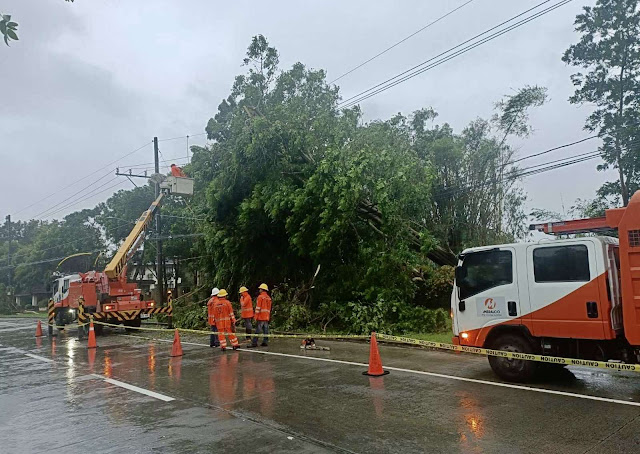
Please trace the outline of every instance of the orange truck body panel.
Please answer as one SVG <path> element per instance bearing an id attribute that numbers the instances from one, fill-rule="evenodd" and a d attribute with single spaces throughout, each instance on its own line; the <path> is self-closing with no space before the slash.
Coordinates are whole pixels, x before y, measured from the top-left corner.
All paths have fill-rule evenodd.
<path id="1" fill-rule="evenodd" d="M 532 225 L 530 229 L 553 234 L 566 234 L 603 231 L 614 229 L 618 231 L 620 268 L 620 284 L 622 299 L 622 315 L 625 339 L 633 346 L 640 346 L 640 190 L 633 195 L 627 207 L 607 209 L 604 217 L 566 221 Z M 600 334 L 599 329 L 580 327 L 573 328 L 567 324 L 556 332 L 554 328 L 548 328 L 559 337 L 585 338 L 592 339 L 612 339 L 616 337 L 609 323 L 604 325 L 604 333 Z M 561 326 L 562 312 L 566 308 L 571 307 L 571 303 L 559 301 L 550 307 L 544 317 L 552 325 Z M 601 296 L 601 301 L 606 301 L 607 281 L 606 276 L 601 276 L 597 283 Z M 609 311 L 602 311 L 603 316 L 608 316 Z M 567 299 L 573 296 L 567 294 Z M 591 282 L 585 286 L 592 286 Z M 582 288 L 576 291 L 582 292 Z"/>

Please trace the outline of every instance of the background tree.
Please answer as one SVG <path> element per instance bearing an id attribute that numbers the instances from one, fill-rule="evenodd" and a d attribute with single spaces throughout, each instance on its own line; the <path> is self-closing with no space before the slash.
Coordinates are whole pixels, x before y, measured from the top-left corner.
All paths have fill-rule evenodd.
<path id="1" fill-rule="evenodd" d="M 596 108 L 587 119 L 585 129 L 598 134 L 603 140 L 600 150 L 605 163 L 597 167 L 600 171 L 612 167 L 618 169 L 618 181 L 604 184 L 597 193 L 603 198 L 620 195 L 623 205 L 627 205 L 630 195 L 640 187 L 639 170 L 640 80 L 640 13 L 637 0 L 598 0 L 595 7 L 585 7 L 584 12 L 576 17 L 575 30 L 582 34 L 580 41 L 565 52 L 563 59 L 566 63 L 583 68 L 589 72 L 573 74 L 572 81 L 577 88 L 569 102 L 576 103 L 592 103 Z"/>

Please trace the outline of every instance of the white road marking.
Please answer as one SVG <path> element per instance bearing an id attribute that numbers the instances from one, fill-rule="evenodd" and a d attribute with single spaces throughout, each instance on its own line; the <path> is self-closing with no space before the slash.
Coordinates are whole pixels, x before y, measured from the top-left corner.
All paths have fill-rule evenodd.
<path id="1" fill-rule="evenodd" d="M 519 385 L 455 376 L 437 373 L 387 366 L 384 369 L 408 373 L 430 376 L 434 377 L 466 382 L 521 390 L 562 396 L 618 404 L 623 405 L 640 407 L 640 402 L 627 401 L 616 399 L 573 393 Z M 264 351 L 253 349 L 240 348 L 238 351 L 248 353 L 255 353 L 309 360 L 328 362 L 355 366 L 367 368 L 369 363 L 363 363 L 317 357 L 305 356 L 290 354 Z M 205 347 L 210 347 L 206 344 L 187 342 L 181 342 L 184 344 Z M 174 342 L 171 340 L 143 338 L 147 339 L 171 343 Z"/>
<path id="2" fill-rule="evenodd" d="M 132 385 L 96 374 L 91 374 L 95 377 L 101 379 L 110 384 L 117 386 L 136 392 L 167 402 L 175 400 L 174 398 Z"/>
<path id="3" fill-rule="evenodd" d="M 33 326 L 11 327 L 5 328 L 0 328 L 0 333 L 16 331 L 27 330 L 34 330 L 35 332 L 35 325 Z"/>
<path id="4" fill-rule="evenodd" d="M 24 353 L 24 355 L 41 361 L 51 363 L 55 363 L 55 361 L 44 357 L 29 353 Z"/>
<path id="5" fill-rule="evenodd" d="M 499 382 L 469 378 L 416 370 L 386 366 L 385 369 L 396 371 L 423 375 L 459 381 L 502 387 L 527 391 L 543 393 L 603 402 L 640 407 L 640 402 L 634 402 L 588 395 L 538 388 Z M 368 367 L 368 363 L 358 363 L 354 362 L 296 355 L 255 350 L 246 350 L 240 349 L 240 351 L 297 358 L 304 359 L 330 362 Z"/>

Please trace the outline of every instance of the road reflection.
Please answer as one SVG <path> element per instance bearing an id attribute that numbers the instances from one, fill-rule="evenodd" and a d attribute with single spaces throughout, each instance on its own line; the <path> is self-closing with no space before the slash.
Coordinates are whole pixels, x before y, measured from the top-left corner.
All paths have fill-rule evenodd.
<path id="1" fill-rule="evenodd" d="M 482 452 L 483 450 L 481 446 L 478 442 L 484 438 L 486 429 L 485 424 L 486 419 L 477 399 L 470 394 L 464 392 L 459 395 L 459 405 L 462 411 L 462 419 L 458 429 L 460 436 L 461 452 Z"/>
<path id="2" fill-rule="evenodd" d="M 209 373 L 209 397 L 210 401 L 227 409 L 232 409 L 235 402 L 240 400 L 254 402 L 257 407 L 254 411 L 258 411 L 265 417 L 274 417 L 274 396 L 276 388 L 274 379 L 272 366 L 266 362 L 255 362 L 251 357 L 242 357 L 242 367 L 238 366 L 241 357 L 236 353 L 222 355 L 214 358 Z"/>
<path id="3" fill-rule="evenodd" d="M 168 370 L 168 374 L 171 380 L 174 385 L 179 385 L 181 378 L 182 360 L 182 356 L 178 357 L 172 357 L 169 359 Z"/>
<path id="4" fill-rule="evenodd" d="M 383 398 L 385 389 L 384 382 L 384 377 L 369 377 L 369 385 L 372 392 L 372 398 L 375 411 L 377 417 L 380 418 L 383 416 L 384 408 L 384 400 Z"/>

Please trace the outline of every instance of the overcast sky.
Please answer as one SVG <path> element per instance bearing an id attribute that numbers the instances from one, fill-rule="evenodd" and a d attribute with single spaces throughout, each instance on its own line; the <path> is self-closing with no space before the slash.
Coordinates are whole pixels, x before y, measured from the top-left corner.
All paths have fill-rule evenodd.
<path id="1" fill-rule="evenodd" d="M 467 0 L 376 1 L 256 1 L 152 0 L 120 1 L 4 0 L 0 13 L 10 13 L 19 24 L 19 41 L 0 48 L 0 154 L 2 166 L 0 215 L 12 214 L 14 219 L 59 218 L 72 211 L 93 206 L 116 190 L 133 186 L 124 178 L 115 179 L 114 168 L 141 170 L 153 161 L 152 137 L 169 138 L 201 134 L 220 101 L 228 95 L 234 76 L 244 71 L 240 64 L 252 36 L 261 33 L 278 49 L 283 70 L 298 60 L 312 68 L 326 68 L 329 81 Z M 591 109 L 567 103 L 573 90 L 569 77 L 575 70 L 560 61 L 564 50 L 578 39 L 572 23 L 582 7 L 595 1 L 577 0 L 514 31 L 362 103 L 366 119 L 385 118 L 431 105 L 440 115 L 437 121 L 450 123 L 458 132 L 474 118 L 491 116 L 494 102 L 526 85 L 542 85 L 549 89 L 550 102 L 531 113 L 534 136 L 513 142 L 521 157 L 588 136 L 582 127 Z M 344 99 L 441 52 L 534 5 L 542 0 L 476 0 L 339 82 Z M 524 179 L 528 208 L 568 209 L 576 198 L 592 198 L 596 189 L 616 174 L 596 172 L 597 159 Z M 160 142 L 163 159 L 184 163 L 187 152 L 186 138 Z M 525 163 L 529 165 L 597 149 L 596 141 L 590 141 Z M 150 144 L 116 164 L 105 166 L 145 144 Z M 190 143 L 205 144 L 205 136 L 190 137 Z M 83 176 L 87 178 L 63 190 Z M 46 200 L 25 208 L 48 195 Z"/>

